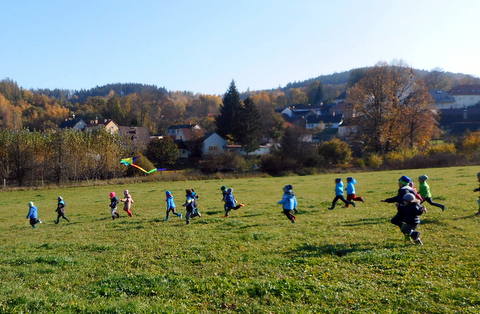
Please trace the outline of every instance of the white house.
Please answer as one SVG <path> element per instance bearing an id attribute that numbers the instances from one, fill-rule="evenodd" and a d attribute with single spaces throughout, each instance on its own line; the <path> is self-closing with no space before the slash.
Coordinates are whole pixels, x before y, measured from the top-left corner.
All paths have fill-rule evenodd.
<path id="1" fill-rule="evenodd" d="M 217 154 L 225 152 L 227 145 L 227 141 L 217 133 L 212 133 L 205 138 L 202 143 L 202 154 L 204 155 L 213 154 Z"/>
<path id="2" fill-rule="evenodd" d="M 226 152 L 233 152 L 242 155 L 257 156 L 269 154 L 273 145 L 271 144 L 264 145 L 260 145 L 259 148 L 254 151 L 247 154 L 243 149 L 241 145 L 233 144 L 228 145 L 227 141 L 222 137 L 216 133 L 212 133 L 206 137 L 202 143 L 202 154 L 205 155 L 214 154 L 218 154 Z"/>
<path id="3" fill-rule="evenodd" d="M 119 127 L 113 120 L 109 119 L 104 119 L 103 122 L 99 122 L 98 118 L 97 120 L 91 120 L 85 131 L 90 131 L 94 130 L 103 129 L 107 132 L 113 135 L 119 133 Z"/>
<path id="4" fill-rule="evenodd" d="M 236 153 L 245 156 L 247 155 L 252 156 L 260 156 L 269 154 L 273 145 L 271 144 L 264 145 L 260 145 L 256 150 L 248 153 L 243 150 L 241 145 L 237 145 L 235 144 L 233 145 L 227 145 L 226 148 L 227 151 Z"/>
<path id="5" fill-rule="evenodd" d="M 460 85 L 453 88 L 450 92 L 454 99 L 455 99 L 455 103 L 453 108 L 464 108 L 474 106 L 480 102 L 480 84 L 474 84 L 470 85 Z"/>
<path id="6" fill-rule="evenodd" d="M 87 126 L 87 124 L 83 119 L 79 118 L 75 118 L 75 115 L 73 114 L 72 118 L 65 119 L 65 121 L 60 124 L 60 128 L 64 129 L 65 128 L 70 128 L 76 130 L 83 131 Z"/>

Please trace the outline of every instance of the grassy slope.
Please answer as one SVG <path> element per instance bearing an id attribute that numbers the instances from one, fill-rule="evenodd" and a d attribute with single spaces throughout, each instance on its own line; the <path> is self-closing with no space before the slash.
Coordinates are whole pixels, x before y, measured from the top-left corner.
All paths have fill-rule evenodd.
<path id="1" fill-rule="evenodd" d="M 326 210 L 333 195 L 333 180 L 336 175 L 161 183 L 145 183 L 128 186 L 135 201 L 135 217 L 110 221 L 107 194 L 111 189 L 120 192 L 127 186 L 112 186 L 5 192 L 0 195 L 0 311 L 161 311 L 259 310 L 264 311 L 396 311 L 400 310 L 424 312 L 480 311 L 480 265 L 479 218 L 472 216 L 476 209 L 476 196 L 471 190 L 478 186 L 475 175 L 479 167 L 361 173 L 354 174 L 358 181 L 358 193 L 366 197 L 368 202 L 355 208 Z M 396 179 L 403 173 L 415 177 L 427 172 L 435 199 L 448 205 L 449 209 L 444 213 L 433 207 L 423 218 L 422 232 L 425 245 L 420 247 L 404 242 L 401 232 L 388 221 L 395 211 L 394 206 L 378 201 L 396 192 Z M 177 218 L 164 223 L 164 189 L 173 190 L 177 205 L 181 205 L 185 187 L 194 187 L 199 192 L 203 218 L 195 219 L 189 227 Z M 294 185 L 302 213 L 298 215 L 298 223 L 293 225 L 282 215 L 276 202 L 281 198 L 281 187 L 288 182 Z M 237 199 L 248 204 L 227 219 L 222 218 L 219 187 L 224 184 L 234 187 Z M 64 196 L 72 223 L 53 224 L 55 200 L 58 194 Z M 28 200 L 35 201 L 45 222 L 34 231 L 25 218 Z"/>

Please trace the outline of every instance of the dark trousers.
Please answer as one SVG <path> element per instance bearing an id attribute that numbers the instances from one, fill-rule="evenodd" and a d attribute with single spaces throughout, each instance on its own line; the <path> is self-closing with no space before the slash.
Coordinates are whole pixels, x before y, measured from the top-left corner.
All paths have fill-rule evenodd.
<path id="1" fill-rule="evenodd" d="M 403 234 L 410 237 L 412 240 L 416 240 L 419 239 L 420 235 L 420 232 L 416 230 L 418 224 L 411 224 L 403 223 L 401 227 L 400 228 Z"/>
<path id="2" fill-rule="evenodd" d="M 57 211 L 57 218 L 55 222 L 55 224 L 58 224 L 60 220 L 60 218 L 62 218 L 68 221 L 66 222 L 69 222 L 69 220 L 65 215 L 63 211 Z"/>
<path id="3" fill-rule="evenodd" d="M 338 200 L 339 200 L 343 201 L 346 206 L 355 204 L 351 201 L 346 200 L 343 195 L 336 195 L 332 202 L 331 210 L 332 209 L 334 209 Z"/>
<path id="4" fill-rule="evenodd" d="M 242 207 L 241 205 L 237 205 L 233 207 L 232 207 L 225 205 L 224 208 L 225 212 L 225 216 L 228 216 L 230 211 L 233 209 L 233 210 L 237 210 Z"/>
<path id="5" fill-rule="evenodd" d="M 422 201 L 423 202 L 421 203 L 426 202 L 433 206 L 438 207 L 442 209 L 445 207 L 442 204 L 436 203 L 432 201 L 432 198 L 428 197 L 426 198 Z"/>
<path id="6" fill-rule="evenodd" d="M 287 217 L 290 221 L 294 222 L 296 218 L 293 214 L 292 215 L 293 210 L 290 210 L 284 209 L 283 212 Z"/>
<path id="7" fill-rule="evenodd" d="M 179 216 L 181 215 L 175 211 L 175 208 L 169 208 L 168 210 L 167 208 L 166 215 L 166 219 L 170 218 L 169 217 L 169 213 L 171 212 L 178 217 Z"/>
<path id="8" fill-rule="evenodd" d="M 33 228 L 35 228 L 36 224 L 38 224 L 40 222 L 39 219 L 35 218 L 30 218 L 30 223 Z"/>

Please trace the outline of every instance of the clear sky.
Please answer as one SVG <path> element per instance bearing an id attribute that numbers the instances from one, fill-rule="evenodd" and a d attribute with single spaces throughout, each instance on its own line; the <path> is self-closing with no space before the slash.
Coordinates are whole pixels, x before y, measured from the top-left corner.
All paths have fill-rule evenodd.
<path id="1" fill-rule="evenodd" d="M 422 69 L 442 68 L 447 71 L 469 73 L 480 77 L 480 0 L 474 0 L 324 0 L 102 0 L 0 0 L 0 79 L 9 77 L 25 88 L 60 88 L 77 89 L 118 82 L 133 82 L 153 84 L 172 90 L 185 90 L 204 93 L 223 93 L 234 78 L 240 91 L 273 88 L 292 82 L 358 67 L 373 65 L 379 61 L 403 60 L 411 66 Z"/>

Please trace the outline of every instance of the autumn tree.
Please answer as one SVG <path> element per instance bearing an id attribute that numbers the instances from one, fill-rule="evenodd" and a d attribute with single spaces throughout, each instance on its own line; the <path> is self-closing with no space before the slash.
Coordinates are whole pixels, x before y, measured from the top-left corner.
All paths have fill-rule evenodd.
<path id="1" fill-rule="evenodd" d="M 155 163 L 161 167 L 166 166 L 173 166 L 177 160 L 179 156 L 179 152 L 177 147 L 175 143 L 172 138 L 168 137 L 161 139 L 155 139 L 149 142 L 147 149 L 146 155 L 151 161 Z"/>
<path id="2" fill-rule="evenodd" d="M 293 88 L 289 90 L 287 94 L 288 102 L 290 104 L 307 104 L 308 102 L 308 98 L 305 92 L 300 88 Z"/>
<path id="3" fill-rule="evenodd" d="M 359 135 L 365 143 L 367 150 L 383 153 L 402 147 L 412 147 L 425 144 L 430 140 L 437 130 L 437 117 L 432 105 L 432 101 L 423 81 L 417 77 L 412 69 L 402 65 L 401 66 L 380 64 L 367 70 L 363 78 L 358 81 L 349 91 L 348 101 L 354 105 L 356 111 L 359 115 Z"/>

